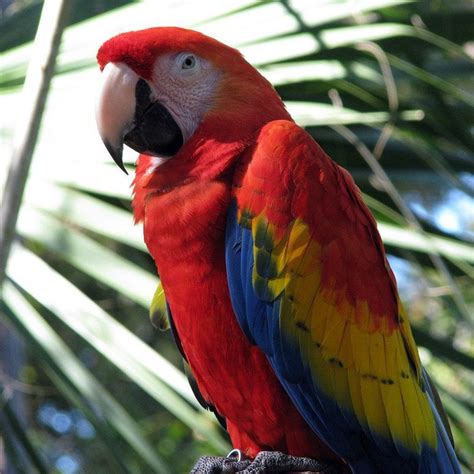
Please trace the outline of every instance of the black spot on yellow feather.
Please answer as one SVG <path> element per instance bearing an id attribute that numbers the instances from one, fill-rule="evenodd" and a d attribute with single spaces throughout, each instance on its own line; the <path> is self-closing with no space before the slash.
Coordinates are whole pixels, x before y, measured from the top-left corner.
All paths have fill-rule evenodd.
<path id="1" fill-rule="evenodd" d="M 395 382 L 391 379 L 381 379 L 381 383 L 385 385 L 393 385 Z"/>
<path id="2" fill-rule="evenodd" d="M 376 375 L 368 373 L 365 373 L 364 375 L 363 373 L 361 377 L 365 379 L 376 380 L 378 380 L 378 377 Z"/>
<path id="3" fill-rule="evenodd" d="M 402 371 L 401 372 L 401 377 L 404 379 L 409 379 L 409 375 L 406 372 Z"/>
<path id="4" fill-rule="evenodd" d="M 331 364 L 336 366 L 340 368 L 343 368 L 344 366 L 341 360 L 338 359 L 334 357 L 331 358 L 327 361 Z"/>
<path id="5" fill-rule="evenodd" d="M 297 328 L 305 332 L 309 332 L 309 329 L 303 321 L 298 321 L 295 323 Z"/>

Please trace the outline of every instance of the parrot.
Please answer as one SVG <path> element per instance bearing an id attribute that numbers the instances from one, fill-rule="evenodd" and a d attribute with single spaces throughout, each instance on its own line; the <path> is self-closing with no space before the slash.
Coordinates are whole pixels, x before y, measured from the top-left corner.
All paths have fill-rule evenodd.
<path id="1" fill-rule="evenodd" d="M 116 164 L 124 171 L 123 156 L 124 144 L 139 153 L 133 183 L 132 203 L 135 223 L 143 223 L 144 241 L 155 263 L 160 282 L 151 307 L 159 326 L 169 326 L 188 369 L 196 395 L 204 406 L 213 411 L 228 433 L 234 449 L 228 456 L 202 456 L 192 472 L 277 472 L 300 471 L 355 473 L 461 473 L 448 421 L 435 388 L 423 366 L 375 220 L 361 198 L 361 193 L 348 172 L 333 161 L 307 132 L 295 123 L 272 84 L 235 49 L 197 31 L 171 26 L 124 32 L 106 41 L 97 52 L 101 81 L 95 116 L 100 137 Z"/>

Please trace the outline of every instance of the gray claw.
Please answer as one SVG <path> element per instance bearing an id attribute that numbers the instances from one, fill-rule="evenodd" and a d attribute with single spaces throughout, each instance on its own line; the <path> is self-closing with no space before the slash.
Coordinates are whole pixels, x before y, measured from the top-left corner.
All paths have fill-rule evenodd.
<path id="1" fill-rule="evenodd" d="M 261 474 L 272 473 L 295 472 L 303 472 L 308 471 L 313 473 L 332 474 L 337 472 L 336 467 L 332 464 L 315 460 L 310 458 L 301 457 L 297 457 L 274 451 L 262 451 L 257 455 L 252 463 L 242 471 L 242 474 Z"/>
<path id="2" fill-rule="evenodd" d="M 250 460 L 241 460 L 241 457 L 236 455 L 232 450 L 228 457 L 224 457 L 204 456 L 199 459 L 189 474 L 231 474 L 243 471 L 246 467 L 250 465 Z"/>

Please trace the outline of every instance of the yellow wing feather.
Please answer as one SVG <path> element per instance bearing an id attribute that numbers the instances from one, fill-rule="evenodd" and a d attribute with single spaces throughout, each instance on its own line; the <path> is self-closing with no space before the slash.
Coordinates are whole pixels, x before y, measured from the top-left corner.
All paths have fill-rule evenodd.
<path id="1" fill-rule="evenodd" d="M 150 307 L 149 314 L 151 322 L 155 327 L 163 331 L 168 330 L 170 326 L 168 317 L 167 312 L 166 299 L 163 287 L 160 282 L 156 289 L 151 302 Z"/>
<path id="2" fill-rule="evenodd" d="M 270 236 L 275 243 L 265 249 L 255 246 L 254 251 L 255 261 L 262 251 L 268 252 L 266 259 L 271 258 L 275 269 L 273 277 L 265 280 L 274 297 L 280 296 L 280 312 L 286 335 L 293 338 L 298 344 L 304 360 L 309 365 L 314 383 L 337 403 L 341 409 L 354 413 L 361 426 L 378 435 L 389 439 L 416 452 L 420 452 L 423 443 L 436 448 L 436 433 L 434 420 L 427 397 L 421 387 L 419 379 L 420 363 L 409 325 L 399 302 L 401 323 L 398 328 L 390 330 L 386 323 L 376 325 L 366 300 L 356 300 L 354 304 L 344 298 L 343 291 L 321 288 L 321 246 L 311 239 L 311 235 L 305 223 L 296 219 L 289 230 L 278 241 L 275 228 L 262 214 L 252 217 L 251 228 L 255 240 L 257 229 L 266 228 L 267 240 Z M 255 265 L 254 270 L 254 279 L 262 278 Z"/>

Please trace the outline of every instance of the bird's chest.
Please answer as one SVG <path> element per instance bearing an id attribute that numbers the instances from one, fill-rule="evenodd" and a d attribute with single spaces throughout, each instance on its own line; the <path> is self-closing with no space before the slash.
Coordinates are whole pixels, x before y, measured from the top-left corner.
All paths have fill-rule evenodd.
<path id="1" fill-rule="evenodd" d="M 178 338 L 204 398 L 214 406 L 221 415 L 225 417 L 234 446 L 241 448 L 253 456 L 262 449 L 286 450 L 294 454 L 307 455 L 313 453 L 315 442 L 314 436 L 287 397 L 262 351 L 248 341 L 240 327 L 233 311 L 228 288 L 224 250 L 226 218 L 230 204 L 230 189 L 225 183 L 214 182 L 193 184 L 148 200 L 144 222 L 146 243 L 155 260 L 171 311 Z M 293 448 L 287 443 L 286 432 L 301 435 L 303 442 L 295 435 L 296 444 Z"/>
<path id="2" fill-rule="evenodd" d="M 240 328 L 232 310 L 227 282 L 224 253 L 226 217 L 230 201 L 230 191 L 227 184 L 219 182 L 198 182 L 178 188 L 166 194 L 150 198 L 146 207 L 144 226 L 146 244 L 155 260 L 181 345 L 197 379 L 201 390 L 209 392 L 212 379 L 224 383 L 225 379 L 234 377 L 234 367 L 244 362 L 243 346 L 249 346 Z"/>

